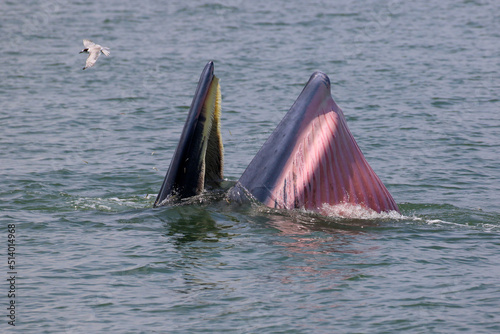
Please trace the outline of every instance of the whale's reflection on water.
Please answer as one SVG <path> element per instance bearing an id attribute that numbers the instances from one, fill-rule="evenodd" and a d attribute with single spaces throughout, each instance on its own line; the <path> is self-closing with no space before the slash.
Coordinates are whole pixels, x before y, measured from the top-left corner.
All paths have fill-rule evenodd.
<path id="1" fill-rule="evenodd" d="M 379 220 L 334 218 L 308 212 L 293 212 L 292 214 L 282 215 L 278 214 L 270 215 L 268 224 L 279 231 L 274 243 L 284 248 L 288 257 L 292 259 L 286 267 L 287 274 L 283 275 L 281 279 L 284 283 L 298 282 L 296 280 L 324 283 L 325 277 L 329 283 L 335 285 L 340 284 L 344 281 L 369 276 L 366 267 L 378 261 L 374 259 L 380 247 L 373 240 L 377 239 L 376 231 L 383 223 Z"/>

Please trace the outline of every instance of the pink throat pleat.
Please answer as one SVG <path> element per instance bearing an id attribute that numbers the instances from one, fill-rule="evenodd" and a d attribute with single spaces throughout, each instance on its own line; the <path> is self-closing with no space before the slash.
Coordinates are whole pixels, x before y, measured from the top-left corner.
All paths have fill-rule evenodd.
<path id="1" fill-rule="evenodd" d="M 385 211 L 399 211 L 397 205 L 384 185 L 367 162 L 348 128 L 342 111 L 330 97 L 309 111 L 303 121 L 291 155 L 286 163 L 281 177 L 276 183 L 265 205 L 283 209 L 304 208 L 310 210 L 321 210 L 323 204 L 335 205 L 345 203 L 360 205 L 378 212 Z"/>

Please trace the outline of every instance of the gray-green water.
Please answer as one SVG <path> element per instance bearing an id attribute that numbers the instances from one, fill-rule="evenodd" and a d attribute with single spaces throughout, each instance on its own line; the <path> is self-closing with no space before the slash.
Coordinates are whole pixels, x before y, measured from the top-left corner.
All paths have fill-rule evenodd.
<path id="1" fill-rule="evenodd" d="M 0 6 L 0 138 L 2 278 L 0 332 L 50 333 L 500 333 L 500 171 L 498 167 L 500 148 L 500 4 L 495 1 L 444 1 L 434 4 L 422 1 L 168 1 L 1 1 Z M 214 60 L 223 95 L 222 125 L 225 148 L 225 175 L 230 182 L 236 180 L 294 101 L 312 72 L 319 69 L 331 77 L 333 94 L 364 154 L 399 204 L 403 215 L 362 216 L 358 219 L 323 217 L 297 212 L 277 212 L 257 207 L 234 207 L 215 199 L 184 206 L 151 209 L 175 148 L 201 71 L 208 60 Z M 16 226 L 16 327 L 8 325 L 8 223 Z M 111 57 L 101 56 L 95 67 L 84 71 L 83 37 L 111 48 Z"/>

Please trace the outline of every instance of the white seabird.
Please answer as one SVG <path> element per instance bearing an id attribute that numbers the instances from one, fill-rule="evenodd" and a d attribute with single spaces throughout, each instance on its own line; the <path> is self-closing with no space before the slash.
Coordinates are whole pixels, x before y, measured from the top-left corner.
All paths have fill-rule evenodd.
<path id="1" fill-rule="evenodd" d="M 79 53 L 89 53 L 89 55 L 86 61 L 86 66 L 82 69 L 84 70 L 87 68 L 92 67 L 95 63 L 100 55 L 101 51 L 104 55 L 108 56 L 110 55 L 110 51 L 108 47 L 103 47 L 87 39 L 84 39 L 83 42 L 85 49 L 84 49 Z"/>

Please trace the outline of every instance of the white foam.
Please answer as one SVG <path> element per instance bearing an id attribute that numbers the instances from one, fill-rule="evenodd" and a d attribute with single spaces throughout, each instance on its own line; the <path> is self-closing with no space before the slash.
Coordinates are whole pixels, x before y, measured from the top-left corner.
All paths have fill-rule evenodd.
<path id="1" fill-rule="evenodd" d="M 86 198 L 84 197 L 75 199 L 71 203 L 75 210 L 88 210 L 111 211 L 115 211 L 124 209 L 136 209 L 150 207 L 151 205 L 151 201 L 150 199 L 152 195 L 147 194 L 145 197 L 139 196 L 128 198 L 119 198 L 115 197 L 107 198 Z"/>
<path id="2" fill-rule="evenodd" d="M 378 219 L 394 219 L 399 220 L 405 218 L 401 214 L 396 211 L 382 212 L 377 212 L 374 210 L 357 204 L 347 203 L 342 203 L 334 205 L 324 204 L 323 205 L 320 210 L 321 214 L 325 215 L 329 217 L 335 217 L 355 219 L 365 219 L 369 220 Z"/>

